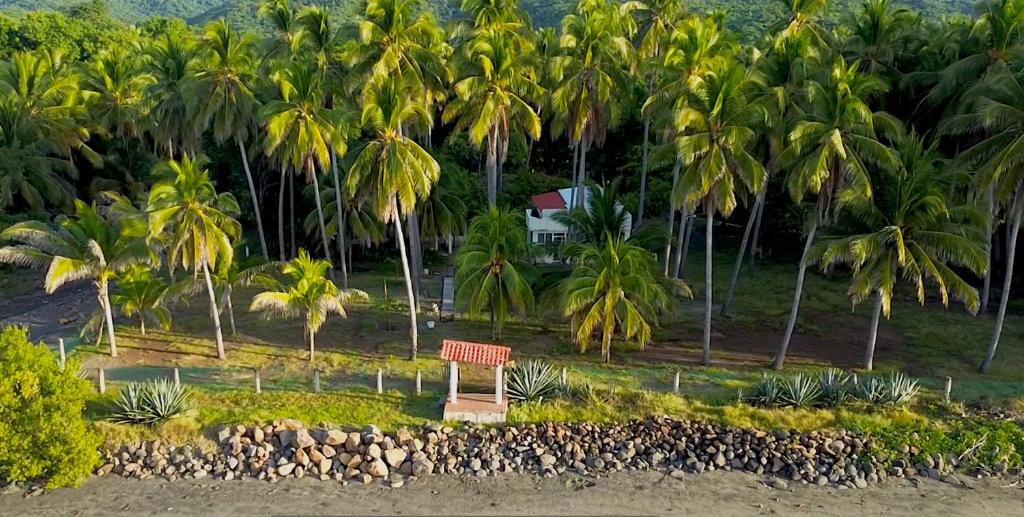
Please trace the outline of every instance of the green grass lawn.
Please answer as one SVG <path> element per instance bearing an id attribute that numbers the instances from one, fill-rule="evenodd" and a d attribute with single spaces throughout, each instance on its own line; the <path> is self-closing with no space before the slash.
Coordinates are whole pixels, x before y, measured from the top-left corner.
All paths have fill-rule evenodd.
<path id="1" fill-rule="evenodd" d="M 882 324 L 876 361 L 878 371 L 901 370 L 921 378 L 926 396 L 911 410 L 833 410 L 760 409 L 736 402 L 738 391 L 751 388 L 767 366 L 781 337 L 791 298 L 796 269 L 791 265 L 766 263 L 742 276 L 730 316 L 724 319 L 716 312 L 726 290 L 733 259 L 730 254 L 715 255 L 716 305 L 712 368 L 698 366 L 703 288 L 702 251 L 693 249 L 687 270 L 696 300 L 682 300 L 676 313 L 666 317 L 653 345 L 644 350 L 624 343 L 615 343 L 612 365 L 602 364 L 595 349 L 583 356 L 569 346 L 567 324 L 553 315 L 511 322 L 502 334 L 517 360 L 538 356 L 568 370 L 571 383 L 586 382 L 610 395 L 593 400 L 558 400 L 512 407 L 508 420 L 525 422 L 543 420 L 610 421 L 660 414 L 768 428 L 879 427 L 880 422 L 918 422 L 936 414 L 934 407 L 946 375 L 954 378 L 954 398 L 968 404 L 1024 407 L 1024 377 L 1018 369 L 1024 357 L 1024 317 L 1010 313 L 992 374 L 976 374 L 994 320 L 991 315 L 972 316 L 956 305 L 946 309 L 932 299 L 924 308 L 904 295 L 894 305 L 892 319 Z M 174 330 L 142 336 L 127 324 L 119 327 L 120 358 L 112 361 L 103 345 L 78 348 L 90 375 L 105 367 L 110 386 L 168 375 L 177 366 L 184 382 L 194 387 L 197 408 L 190 417 L 173 423 L 161 432 L 194 436 L 219 424 L 297 418 L 311 424 L 362 425 L 373 423 L 387 429 L 438 419 L 447 381 L 437 352 L 444 337 L 490 342 L 489 322 L 462 319 L 427 330 L 422 322 L 434 318 L 428 311 L 421 315 L 420 351 L 418 361 L 408 361 L 408 319 L 400 300 L 403 289 L 400 276 L 363 274 L 352 277 L 352 285 L 371 293 L 372 303 L 350 308 L 348 319 L 331 318 L 317 337 L 316 362 L 309 363 L 298 321 L 267 320 L 246 311 L 252 291 L 235 294 L 237 335 L 231 337 L 225 320 L 228 361 L 216 360 L 206 304 L 199 296 L 191 306 L 174 308 Z M 842 276 L 831 279 L 812 271 L 808 276 L 799 325 L 786 371 L 816 371 L 826 367 L 857 368 L 868 329 L 868 307 L 851 308 Z M 486 369 L 464 368 L 462 390 L 489 390 L 494 375 Z M 435 275 L 424 280 L 424 307 L 440 289 L 440 278 Z M 126 430 L 103 423 L 110 435 L 153 433 L 159 430 Z M 324 394 L 311 393 L 312 371 L 320 370 Z M 377 369 L 383 372 L 385 393 L 377 394 L 373 388 Z M 264 393 L 253 394 L 253 369 L 259 369 Z M 423 375 L 424 394 L 416 396 L 413 387 L 417 370 Z M 671 394 L 672 378 L 681 371 L 680 394 Z M 91 416 L 102 420 L 101 402 Z"/>

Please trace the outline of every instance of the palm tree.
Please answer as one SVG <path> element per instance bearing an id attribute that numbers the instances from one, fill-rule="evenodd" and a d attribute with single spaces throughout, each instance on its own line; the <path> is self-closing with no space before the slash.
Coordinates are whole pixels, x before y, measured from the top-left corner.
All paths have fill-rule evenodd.
<path id="1" fill-rule="evenodd" d="M 613 239 L 612 235 L 606 235 L 603 244 L 570 245 L 569 254 L 575 258 L 574 270 L 560 286 L 563 314 L 570 319 L 573 338 L 584 354 L 596 331 L 600 331 L 602 358 L 610 363 L 611 341 L 617 330 L 627 340 L 634 340 L 644 346 L 651 341 L 652 326 L 657 325 L 659 314 L 670 306 L 672 301 L 669 290 L 658 277 L 657 264 L 653 254 L 626 241 Z M 682 282 L 674 281 L 676 286 L 688 292 Z"/>
<path id="2" fill-rule="evenodd" d="M 487 200 L 490 207 L 496 207 L 500 169 L 506 158 L 510 134 L 516 128 L 520 128 L 533 140 L 540 138 L 541 122 L 530 101 L 540 96 L 542 89 L 538 83 L 536 72 L 523 56 L 529 51 L 529 40 L 517 36 L 503 26 L 480 31 L 468 42 L 463 50 L 462 74 L 454 86 L 456 97 L 447 106 L 443 115 L 443 121 L 456 121 L 457 128 L 468 130 L 469 141 L 477 147 L 486 139 Z"/>
<path id="3" fill-rule="evenodd" d="M 288 318 L 301 317 L 303 321 L 303 341 L 309 346 L 309 361 L 314 361 L 315 345 L 315 335 L 331 313 L 347 317 L 344 305 L 354 299 L 368 300 L 368 296 L 364 292 L 355 290 L 341 290 L 331 281 L 326 278 L 326 274 L 332 266 L 329 261 L 312 259 L 304 249 L 300 249 L 296 258 L 282 265 L 281 270 L 283 281 L 277 283 L 273 290 L 258 293 L 252 300 L 249 310 L 255 312 L 264 312 L 268 315 L 278 315 Z"/>
<path id="4" fill-rule="evenodd" d="M 819 24 L 819 18 L 826 10 L 828 6 L 828 0 L 779 0 L 785 7 L 788 12 L 786 18 L 773 27 L 773 32 L 777 32 L 781 38 L 789 38 L 804 33 L 810 34 L 821 47 L 830 47 L 833 39 L 827 30 Z"/>
<path id="5" fill-rule="evenodd" d="M 278 98 L 266 103 L 264 110 L 267 135 L 265 149 L 266 155 L 278 154 L 283 171 L 291 168 L 305 173 L 307 181 L 313 184 L 315 192 L 320 193 L 317 167 L 324 172 L 332 165 L 332 156 L 345 153 L 347 142 L 343 124 L 337 111 L 327 108 L 325 104 L 322 75 L 310 64 L 295 63 L 278 76 Z M 331 262 L 330 248 L 319 195 L 314 195 L 318 215 L 325 256 Z M 283 217 L 283 204 L 279 204 L 279 215 Z M 283 239 L 283 226 L 279 226 L 279 230 Z"/>
<path id="6" fill-rule="evenodd" d="M 167 236 L 167 263 L 172 272 L 179 265 L 186 270 L 192 270 L 195 275 L 202 273 L 208 292 L 211 316 L 213 320 L 218 358 L 226 359 L 218 305 L 212 278 L 212 270 L 233 260 L 233 243 L 240 237 L 241 227 L 235 218 L 239 211 L 237 202 L 230 193 L 217 193 L 206 169 L 206 157 L 191 158 L 186 155 L 179 161 L 171 160 L 158 164 L 154 173 L 164 177 L 150 191 L 147 207 L 151 239 Z"/>
<path id="7" fill-rule="evenodd" d="M 465 241 L 460 247 L 455 260 L 456 266 L 455 284 L 458 304 L 467 306 L 470 317 L 476 317 L 485 306 L 490 313 L 492 326 L 492 339 L 501 341 L 503 325 L 512 310 L 524 312 L 533 305 L 533 295 L 529 280 L 534 272 L 527 260 L 530 251 L 524 219 L 518 213 L 491 207 L 487 212 L 476 217 L 471 221 Z"/>
<path id="8" fill-rule="evenodd" d="M 641 112 L 650 118 L 660 114 L 659 124 L 664 126 L 663 133 L 667 140 L 674 140 L 676 132 L 673 114 L 681 108 L 704 73 L 717 61 L 728 58 L 736 48 L 719 19 L 713 17 L 703 18 L 691 17 L 679 23 L 671 34 L 660 63 L 659 82 L 642 107 Z M 667 219 L 667 237 L 664 261 L 664 273 L 666 277 L 670 274 L 672 239 L 676 211 L 683 207 L 672 200 Z M 684 235 L 687 227 L 693 225 L 687 223 L 692 207 L 686 207 L 679 231 L 679 248 L 676 255 L 676 264 L 682 264 Z M 677 158 L 672 170 L 672 190 L 676 188 L 682 164 Z M 678 266 L 672 276 L 679 277 Z"/>
<path id="9" fill-rule="evenodd" d="M 555 137 L 566 133 L 579 154 L 579 171 L 573 171 L 575 194 L 570 206 L 583 206 L 582 194 L 586 179 L 586 154 L 591 145 L 603 145 L 608 128 L 617 125 L 620 113 L 615 90 L 626 85 L 629 68 L 633 60 L 633 50 L 628 38 L 633 35 L 633 18 L 621 13 L 618 5 L 604 0 L 580 0 L 577 14 L 569 14 L 563 19 L 560 43 L 562 54 L 553 59 L 552 71 L 557 85 L 551 96 L 553 114 L 552 133 Z"/>
<path id="10" fill-rule="evenodd" d="M 138 49 L 118 47 L 105 51 L 97 58 L 85 66 L 81 86 L 85 97 L 91 120 L 101 132 L 123 141 L 138 136 L 145 121 L 144 89 L 153 82 L 153 77 L 142 72 Z"/>
<path id="11" fill-rule="evenodd" d="M 1011 289 L 1017 241 L 1024 212 L 1024 175 L 1018 165 L 1024 136 L 1024 84 L 1019 73 L 1000 64 L 984 80 L 964 95 L 973 100 L 970 112 L 951 117 L 941 126 L 944 132 L 953 136 L 980 132 L 981 139 L 958 158 L 966 165 L 976 167 L 980 192 L 991 192 L 996 203 L 1004 207 L 1007 222 L 1006 271 L 994 331 L 980 369 L 983 374 L 989 370 L 999 343 Z"/>
<path id="12" fill-rule="evenodd" d="M 147 48 L 144 68 L 154 80 L 144 90 L 148 107 L 149 130 L 157 146 L 165 148 L 168 158 L 187 152 L 194 152 L 199 146 L 200 130 L 195 122 L 188 91 L 195 72 L 197 50 L 193 39 L 176 32 L 167 32 Z"/>
<path id="13" fill-rule="evenodd" d="M 218 292 L 218 311 L 222 313 L 227 312 L 230 330 L 233 336 L 237 334 L 233 306 L 233 295 L 236 288 L 247 287 L 262 282 L 267 271 L 280 266 L 281 262 L 264 262 L 251 260 L 233 260 L 229 262 L 221 262 L 213 272 L 213 281 L 215 288 Z M 197 281 L 189 291 L 200 291 L 206 286 L 200 286 Z"/>
<path id="14" fill-rule="evenodd" d="M 910 28 L 920 19 L 907 8 L 890 4 L 889 0 L 864 0 L 860 10 L 853 14 L 849 37 L 843 43 L 843 52 L 848 59 L 860 62 L 863 71 L 875 74 L 892 74 L 896 63 L 907 50 Z"/>
<path id="15" fill-rule="evenodd" d="M 150 266 L 136 265 L 116 277 L 116 288 L 110 296 L 111 304 L 120 307 L 125 317 L 134 317 L 138 319 L 140 332 L 144 337 L 147 332 L 146 325 L 148 321 L 157 323 L 162 329 L 167 330 L 171 325 L 171 314 L 165 305 L 169 291 L 170 284 L 162 278 L 153 274 L 153 270 Z"/>
<path id="16" fill-rule="evenodd" d="M 788 136 L 788 143 L 780 158 L 782 165 L 790 170 L 785 183 L 792 198 L 798 202 L 810 193 L 817 194 L 816 208 L 810 218 L 804 249 L 799 266 L 793 301 L 784 336 L 772 367 L 781 370 L 796 324 L 809 254 L 819 226 L 831 223 L 835 197 L 843 190 L 851 190 L 850 194 L 870 198 L 872 189 L 867 167 L 873 166 L 892 171 L 899 167 L 896 153 L 878 139 L 878 132 L 894 132 L 899 125 L 898 121 L 886 113 L 872 111 L 866 102 L 869 98 L 885 90 L 885 85 L 875 76 L 859 72 L 859 63 L 846 64 L 840 57 L 829 69 L 827 77 L 807 82 L 799 116 Z"/>
<path id="17" fill-rule="evenodd" d="M 447 244 L 448 253 L 451 254 L 454 236 L 460 234 L 466 230 L 467 210 L 466 205 L 461 195 L 468 190 L 460 183 L 465 183 L 464 177 L 452 173 L 442 175 L 428 197 L 420 203 L 418 207 L 419 217 L 422 222 L 421 231 L 422 235 L 432 238 L 435 251 L 438 247 L 440 242 L 443 238 Z"/>
<path id="18" fill-rule="evenodd" d="M 254 54 L 255 40 L 251 35 L 233 32 L 227 22 L 222 19 L 207 25 L 203 39 L 205 52 L 199 62 L 192 99 L 198 104 L 192 108 L 198 116 L 197 122 L 200 128 L 211 128 L 215 141 L 222 143 L 233 139 L 238 147 L 252 200 L 262 252 L 265 260 L 270 260 L 263 227 L 257 192 L 250 168 L 246 141 L 257 133 L 257 115 L 259 111 L 259 103 L 253 91 L 256 82 Z M 284 249 L 283 237 L 279 248 Z"/>
<path id="19" fill-rule="evenodd" d="M 716 212 L 727 218 L 736 206 L 737 184 L 741 183 L 752 192 L 759 192 L 766 178 L 765 168 L 750 154 L 749 147 L 755 139 L 754 125 L 756 114 L 746 99 L 755 86 L 744 66 L 736 62 L 720 62 L 704 75 L 676 115 L 676 123 L 679 136 L 676 141 L 676 147 L 682 162 L 688 164 L 673 194 L 679 205 L 701 203 L 706 216 L 705 243 L 705 304 L 702 364 L 710 364 L 713 276 L 713 220 Z"/>
<path id="20" fill-rule="evenodd" d="M 683 0 L 650 0 L 646 2 L 634 2 L 639 28 L 635 44 L 636 52 L 648 96 L 653 93 L 660 80 L 660 62 L 667 47 L 670 36 L 676 30 L 676 26 L 687 16 Z M 635 226 L 639 227 L 643 223 L 649 164 L 649 150 L 650 132 L 653 116 L 650 110 L 641 111 L 644 129 L 639 202 Z"/>
<path id="21" fill-rule="evenodd" d="M 588 194 L 585 201 L 585 206 L 559 212 L 553 215 L 554 220 L 566 227 L 568 233 L 575 241 L 584 243 L 599 244 L 604 241 L 606 235 L 611 235 L 615 240 L 625 239 L 628 235 L 633 238 L 627 212 L 618 199 L 621 183 L 621 177 L 614 180 L 604 188 L 600 188 L 592 182 L 588 184 Z"/>
<path id="22" fill-rule="evenodd" d="M 260 4 L 257 10 L 257 17 L 271 27 L 271 35 L 262 41 L 263 46 L 261 66 L 267 66 L 278 61 L 290 59 L 297 47 L 298 41 L 298 31 L 295 13 L 291 7 L 288 0 L 260 0 Z"/>
<path id="23" fill-rule="evenodd" d="M 418 334 L 416 320 L 416 301 L 401 222 L 402 215 L 407 215 L 415 210 L 417 201 L 427 198 L 440 173 L 440 167 L 431 155 L 405 134 L 405 128 L 429 125 L 432 119 L 422 103 L 412 100 L 412 96 L 400 76 L 372 81 L 364 92 L 362 100 L 361 125 L 370 138 L 356 151 L 347 179 L 347 188 L 351 191 L 364 192 L 373 211 L 382 222 L 394 224 L 407 290 L 410 320 L 410 359 L 415 361 L 418 348 Z"/>
<path id="24" fill-rule="evenodd" d="M 134 217 L 118 217 L 109 213 L 105 214 L 95 205 L 76 200 L 74 215 L 57 217 L 55 228 L 35 220 L 14 224 L 0 233 L 0 239 L 22 243 L 0 248 L 0 262 L 34 268 L 48 267 L 43 286 L 47 293 L 52 293 L 65 284 L 84 279 L 90 279 L 95 287 L 106 325 L 111 357 L 118 357 L 108 284 L 115 275 L 142 261 L 153 260 L 145 243 L 146 225 L 141 219 Z"/>
<path id="25" fill-rule="evenodd" d="M 984 224 L 980 223 L 981 215 L 971 207 L 951 207 L 948 200 L 950 174 L 942 169 L 942 159 L 935 146 L 925 147 L 921 138 L 911 133 L 900 140 L 898 149 L 903 167 L 893 174 L 879 170 L 873 197 L 843 196 L 839 201 L 851 226 L 851 234 L 822 243 L 812 254 L 821 257 L 822 268 L 827 269 L 836 264 L 846 264 L 854 269 L 848 293 L 855 305 L 873 297 L 875 302 L 864 364 L 866 370 L 872 370 L 880 314 L 890 318 L 892 298 L 898 282 L 904 281 L 914 286 L 919 303 L 925 303 L 926 282 L 934 283 L 943 304 L 947 307 L 950 297 L 963 302 L 971 313 L 976 313 L 980 304 L 978 293 L 957 271 L 965 269 L 981 275 L 987 267 Z"/>

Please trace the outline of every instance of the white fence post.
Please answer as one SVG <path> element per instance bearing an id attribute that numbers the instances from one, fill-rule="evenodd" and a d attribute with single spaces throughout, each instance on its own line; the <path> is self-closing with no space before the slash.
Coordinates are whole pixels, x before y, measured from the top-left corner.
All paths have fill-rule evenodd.
<path id="1" fill-rule="evenodd" d="M 680 372 L 677 370 L 675 373 L 673 383 L 673 391 L 674 395 L 679 393 L 680 381 Z"/>
<path id="2" fill-rule="evenodd" d="M 253 369 L 254 373 L 255 391 L 259 395 L 261 392 L 261 384 L 260 371 L 257 367 Z"/>
<path id="3" fill-rule="evenodd" d="M 381 368 L 378 368 L 376 378 L 376 391 L 379 395 L 383 393 L 382 370 Z"/>
<path id="4" fill-rule="evenodd" d="M 66 359 L 65 344 L 63 338 L 58 338 L 59 358 L 59 364 L 61 369 L 65 368 L 66 363 Z"/>
<path id="5" fill-rule="evenodd" d="M 320 373 L 319 369 L 315 369 L 313 376 L 313 388 L 315 393 L 321 393 L 321 388 Z"/>
<path id="6" fill-rule="evenodd" d="M 422 394 L 422 380 L 421 371 L 417 370 L 416 374 L 415 383 L 415 392 L 417 396 Z"/>
<path id="7" fill-rule="evenodd" d="M 951 400 L 952 378 L 950 377 L 946 377 L 945 385 L 944 390 L 944 403 L 949 404 Z"/>
<path id="8" fill-rule="evenodd" d="M 179 368 L 175 367 L 173 370 L 173 377 L 174 383 L 176 387 L 180 386 L 180 377 Z"/>
<path id="9" fill-rule="evenodd" d="M 98 368 L 98 388 L 100 394 L 105 394 L 106 389 L 105 372 L 103 368 Z"/>

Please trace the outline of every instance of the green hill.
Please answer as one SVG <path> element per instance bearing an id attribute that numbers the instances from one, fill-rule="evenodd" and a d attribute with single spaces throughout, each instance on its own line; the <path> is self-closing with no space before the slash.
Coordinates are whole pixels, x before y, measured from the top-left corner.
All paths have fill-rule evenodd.
<path id="1" fill-rule="evenodd" d="M 222 17 L 241 27 L 257 27 L 256 11 L 259 0 L 105 0 L 111 16 L 134 24 L 153 16 L 181 18 L 193 24 L 199 24 Z M 729 13 L 729 24 L 735 29 L 745 33 L 756 33 L 785 16 L 782 3 L 777 0 L 693 0 L 690 4 L 694 11 L 724 10 Z M 575 5 L 575 0 L 521 0 L 521 5 L 537 26 L 556 26 L 564 14 Z M 937 18 L 957 13 L 971 12 L 976 0 L 904 0 L 899 3 L 918 10 L 928 17 Z M 36 10 L 68 10 L 68 0 L 0 0 L 0 11 L 15 14 Z M 294 5 L 310 4 L 324 5 L 332 9 L 340 22 L 351 20 L 361 7 L 361 0 L 293 0 Z M 446 19 L 456 16 L 458 0 L 441 0 L 427 3 L 440 17 Z M 840 13 L 860 4 L 862 0 L 832 0 L 830 17 L 835 18 Z"/>

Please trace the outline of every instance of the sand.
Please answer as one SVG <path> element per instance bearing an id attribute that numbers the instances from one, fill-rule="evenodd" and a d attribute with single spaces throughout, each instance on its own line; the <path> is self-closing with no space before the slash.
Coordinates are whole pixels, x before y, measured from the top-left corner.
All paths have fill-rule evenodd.
<path id="1" fill-rule="evenodd" d="M 786 490 L 769 489 L 755 475 L 720 472 L 685 476 L 678 480 L 657 472 L 621 473 L 594 480 L 569 475 L 545 480 L 519 474 L 481 479 L 436 476 L 411 482 L 396 490 L 379 485 L 349 485 L 305 479 L 288 479 L 274 484 L 253 480 L 227 482 L 214 480 L 168 482 L 160 479 L 130 480 L 111 477 L 90 480 L 77 489 L 62 489 L 31 498 L 14 495 L 0 496 L 0 515 L 67 516 L 148 515 L 261 516 L 394 515 L 713 515 L 720 516 L 765 515 L 862 516 L 878 515 L 985 516 L 1024 516 L 1024 488 L 1001 479 L 969 480 L 966 488 L 930 480 L 892 481 L 860 490 L 796 486 Z"/>

